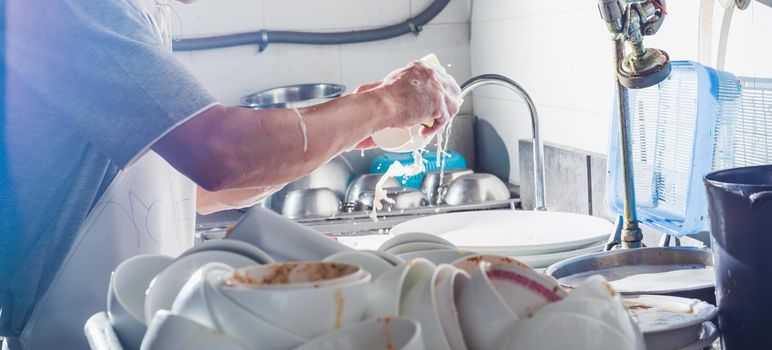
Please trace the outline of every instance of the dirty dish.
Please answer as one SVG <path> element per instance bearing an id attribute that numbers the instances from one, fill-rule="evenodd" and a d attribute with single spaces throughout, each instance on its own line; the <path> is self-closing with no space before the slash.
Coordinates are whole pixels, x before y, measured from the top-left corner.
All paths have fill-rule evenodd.
<path id="1" fill-rule="evenodd" d="M 222 278 L 226 275 L 233 272 L 232 268 L 226 265 L 217 263 L 210 263 L 199 269 L 184 286 L 174 304 L 172 312 L 188 318 L 209 328 L 215 329 L 245 345 L 249 349 L 289 349 L 305 342 L 307 338 L 301 337 L 271 322 L 256 315 L 246 308 L 224 295 L 220 289 Z"/>
<path id="2" fill-rule="evenodd" d="M 170 310 L 173 303 L 179 291 L 192 275 L 202 266 L 211 262 L 221 262 L 233 267 L 240 267 L 258 264 L 259 263 L 242 255 L 234 253 L 222 251 L 202 251 L 179 258 L 175 260 L 155 277 L 150 283 L 147 289 L 144 307 L 144 316 L 147 323 L 152 319 L 154 314 L 159 310 Z"/>
<path id="3" fill-rule="evenodd" d="M 531 318 L 521 320 L 510 325 L 507 330 L 491 349 L 528 349 L 551 350 L 580 349 L 607 350 L 647 350 L 642 342 L 638 343 L 635 339 L 631 339 L 608 325 L 593 318 L 573 313 L 551 313 L 541 316 L 537 315 Z"/>
<path id="4" fill-rule="evenodd" d="M 119 264 L 111 275 L 108 288 L 107 311 L 110 321 L 118 336 L 124 344 L 133 348 L 138 347 L 147 328 L 144 316 L 145 291 L 150 283 L 157 274 L 171 264 L 174 258 L 163 255 L 139 255 L 128 259 Z"/>
<path id="5" fill-rule="evenodd" d="M 450 265 L 444 264 L 438 266 L 430 276 L 426 276 L 415 284 L 408 292 L 402 301 L 400 307 L 400 316 L 409 317 L 416 320 L 420 323 L 423 334 L 425 347 L 428 349 L 451 349 L 448 338 L 445 336 L 439 314 L 436 293 L 436 285 L 441 277 L 457 269 Z M 454 344 L 456 349 L 464 344 Z"/>
<path id="6" fill-rule="evenodd" d="M 347 252 L 342 252 L 334 254 L 324 259 L 325 262 L 335 262 L 358 266 L 370 273 L 373 279 L 376 278 L 385 272 L 393 268 L 393 265 L 388 261 L 370 251 L 349 251 Z"/>
<path id="7" fill-rule="evenodd" d="M 625 296 L 624 301 L 630 314 L 643 332 L 647 347 L 652 350 L 661 349 L 675 349 L 689 345 L 699 340 L 704 322 L 712 320 L 716 315 L 718 311 L 716 307 L 700 300 L 658 295 Z"/>
<path id="8" fill-rule="evenodd" d="M 472 276 L 469 281 L 461 282 L 460 292 L 456 301 L 460 324 L 467 346 L 471 349 L 493 349 L 496 341 L 514 323 L 520 319 L 509 307 L 507 303 L 498 293 L 487 276 L 485 262 L 481 263 L 480 257 L 469 257 L 456 262 L 454 266 L 463 266 L 462 270 L 464 270 Z"/>
<path id="9" fill-rule="evenodd" d="M 207 350 L 211 349 L 234 350 L 246 350 L 239 343 L 216 330 L 207 327 L 185 317 L 173 314 L 167 310 L 162 310 L 156 313 L 141 344 L 140 350 Z"/>
<path id="10" fill-rule="evenodd" d="M 470 277 L 467 273 L 457 268 L 448 269 L 448 268 L 437 269 L 439 270 L 434 292 L 436 301 L 437 311 L 442 327 L 443 332 L 452 350 L 465 350 L 467 349 L 460 323 L 458 312 L 455 301 L 462 285 L 468 282 Z"/>
<path id="11" fill-rule="evenodd" d="M 415 320 L 404 318 L 393 318 L 387 317 L 358 322 L 312 340 L 294 350 L 349 350 L 372 349 L 405 350 L 424 350 L 421 326 Z"/>
<path id="12" fill-rule="evenodd" d="M 298 262 L 246 267 L 223 276 L 219 289 L 230 299 L 256 315 L 296 334 L 307 339 L 329 332 L 362 319 L 367 308 L 369 285 L 372 275 L 362 269 L 352 265 L 327 262 Z"/>
<path id="13" fill-rule="evenodd" d="M 482 263 L 485 272 L 492 285 L 513 312 L 517 314 L 521 319 L 530 317 L 545 305 L 562 300 L 567 294 L 555 279 L 537 272 L 528 266 L 513 259 L 508 262 L 494 264 Z"/>
<path id="14" fill-rule="evenodd" d="M 215 251 L 224 251 L 242 255 L 255 261 L 262 264 L 267 264 L 275 262 L 269 255 L 253 245 L 245 242 L 229 239 L 221 239 L 219 240 L 213 240 L 205 241 L 182 253 L 179 257 L 183 257 L 197 252 L 214 250 Z"/>
<path id="15" fill-rule="evenodd" d="M 386 272 L 373 281 L 368 298 L 368 308 L 366 314 L 366 318 L 389 317 L 397 317 L 400 313 L 400 306 L 404 297 L 413 287 L 417 283 L 422 280 L 431 276 L 436 266 L 426 259 L 418 258 L 402 264 Z"/>
<path id="16" fill-rule="evenodd" d="M 449 264 L 463 257 L 476 255 L 476 253 L 465 250 L 454 248 L 450 249 L 446 248 L 444 249 L 439 249 L 416 251 L 412 251 L 408 253 L 400 254 L 398 256 L 406 260 L 410 260 L 416 258 L 424 258 L 436 264 Z"/>

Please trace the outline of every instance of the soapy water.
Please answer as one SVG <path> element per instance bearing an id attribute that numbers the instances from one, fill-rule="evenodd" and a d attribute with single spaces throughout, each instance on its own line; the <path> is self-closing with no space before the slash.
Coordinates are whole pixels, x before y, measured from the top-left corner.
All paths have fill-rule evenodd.
<path id="1" fill-rule="evenodd" d="M 399 162 L 395 162 L 388 168 L 386 172 L 379 180 L 376 184 L 374 191 L 373 206 L 370 217 L 374 222 L 378 222 L 377 212 L 383 209 L 383 200 L 390 204 L 394 204 L 394 200 L 387 197 L 387 191 L 383 187 L 389 178 L 401 176 L 405 178 L 425 172 L 425 167 L 422 154 L 422 150 L 417 150 L 413 152 L 414 162 L 410 165 L 406 166 Z"/>
<path id="2" fill-rule="evenodd" d="M 387 191 L 382 188 L 388 178 L 402 176 L 404 185 L 408 177 L 417 175 L 426 171 L 422 154 L 425 150 L 423 147 L 413 152 L 414 163 L 406 167 L 399 162 L 393 163 L 375 186 L 372 212 L 369 217 L 377 222 L 377 212 L 383 208 L 382 200 L 393 205 L 393 200 L 387 197 Z M 446 97 L 457 100 L 459 107 L 463 102 L 460 90 L 455 80 L 435 58 L 429 58 L 432 54 L 415 63 L 436 71 L 435 76 L 445 93 Z M 437 155 L 436 164 L 440 169 L 440 176 L 438 193 L 439 203 L 442 197 L 442 189 L 446 159 L 450 156 L 447 150 L 453 118 L 449 118 L 448 123 L 436 133 L 437 141 Z M 433 100 L 423 94 L 417 94 L 420 99 L 419 103 L 427 107 L 431 112 L 435 109 Z M 396 79 L 401 70 L 395 70 L 384 78 L 384 83 Z M 422 89 L 423 82 L 413 78 L 409 83 L 417 89 Z M 450 117 L 447 105 L 441 101 L 441 115 Z M 414 142 L 414 136 L 411 129 L 410 134 L 410 143 Z M 418 76 L 418 71 L 412 73 Z M 449 63 L 446 67 L 452 67 Z"/>
<path id="3" fill-rule="evenodd" d="M 303 149 L 304 153 L 307 152 L 308 148 L 308 143 L 307 128 L 302 115 L 298 109 L 296 108 L 292 108 L 296 114 L 299 120 L 299 126 L 302 134 L 303 140 Z"/>

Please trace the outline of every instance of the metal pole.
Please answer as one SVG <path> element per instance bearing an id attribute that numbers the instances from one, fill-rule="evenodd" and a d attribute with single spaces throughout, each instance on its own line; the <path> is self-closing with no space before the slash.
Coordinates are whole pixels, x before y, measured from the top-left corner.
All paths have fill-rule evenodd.
<path id="1" fill-rule="evenodd" d="M 621 149 L 621 156 L 623 183 L 624 199 L 623 222 L 621 234 L 621 242 L 622 248 L 636 248 L 641 247 L 642 233 L 638 225 L 635 200 L 633 167 L 632 158 L 632 147 L 630 136 L 628 98 L 628 91 L 620 82 L 618 77 L 616 77 L 616 84 L 618 104 L 620 145 Z M 614 72 L 616 72 L 624 57 L 624 41 L 621 37 L 613 39 L 614 53 Z"/>

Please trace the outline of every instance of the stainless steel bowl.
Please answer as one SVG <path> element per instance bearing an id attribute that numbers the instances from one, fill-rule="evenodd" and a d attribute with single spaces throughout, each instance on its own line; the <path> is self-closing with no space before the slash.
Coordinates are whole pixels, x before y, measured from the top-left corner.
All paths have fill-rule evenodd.
<path id="1" fill-rule="evenodd" d="M 290 219 L 324 218 L 333 216 L 339 212 L 341 202 L 336 193 L 330 189 L 326 188 L 314 188 L 316 189 L 296 190 L 287 193 L 282 211 L 282 215 Z"/>
<path id="2" fill-rule="evenodd" d="M 365 174 L 359 176 L 351 183 L 346 192 L 345 198 L 345 202 L 351 203 L 355 203 L 359 200 L 360 196 L 363 192 L 373 192 L 377 183 L 383 176 L 383 174 Z M 383 188 L 401 187 L 399 181 L 394 178 L 389 178 L 384 184 Z"/>
<path id="3" fill-rule="evenodd" d="M 383 209 L 381 210 L 397 210 L 414 208 L 426 206 L 428 203 L 422 192 L 420 190 L 401 187 L 384 188 L 387 193 L 387 198 L 391 199 L 393 203 L 386 201 L 382 201 Z M 356 208 L 358 211 L 369 210 L 373 209 L 374 195 L 374 191 L 366 191 L 361 193 Z"/>
<path id="4" fill-rule="evenodd" d="M 715 285 L 713 273 L 711 269 L 713 265 L 713 256 L 710 250 L 704 248 L 690 247 L 649 247 L 645 248 L 623 249 L 589 254 L 561 261 L 550 266 L 545 273 L 555 278 L 565 287 L 574 288 L 590 275 L 599 274 L 605 277 L 622 295 L 638 295 L 642 294 L 665 295 L 699 299 L 715 305 Z M 638 290 L 631 290 L 615 285 L 615 281 L 643 274 L 653 277 L 661 275 L 663 279 Z M 677 269 L 688 270 L 691 279 L 679 281 L 686 286 L 674 288 L 668 279 L 673 277 L 668 274 Z M 704 278 L 696 278 L 698 274 L 704 274 Z M 700 282 L 703 280 L 714 280 L 710 283 Z"/>
<path id="5" fill-rule="evenodd" d="M 257 109 L 271 109 L 294 108 L 305 107 L 325 102 L 333 98 L 339 97 L 345 90 L 345 86 L 337 84 L 321 83 L 313 83 L 287 86 L 275 88 L 259 92 L 242 97 L 241 102 L 242 106 Z"/>
<path id="6" fill-rule="evenodd" d="M 276 212 L 283 212 L 285 199 L 288 193 L 295 190 L 303 190 L 317 188 L 328 188 L 334 191 L 338 196 L 341 201 L 354 174 L 352 167 L 342 156 L 338 156 L 323 165 L 304 177 L 288 184 L 282 189 L 271 195 L 269 207 Z"/>
<path id="7" fill-rule="evenodd" d="M 441 193 L 446 194 L 449 186 L 453 181 L 462 176 L 475 173 L 470 169 L 446 169 L 441 177 L 441 171 L 437 170 L 426 173 L 421 183 L 421 191 L 425 196 L 430 204 L 438 205 L 438 194 Z M 440 188 L 440 183 L 442 183 L 442 188 Z"/>
<path id="8" fill-rule="evenodd" d="M 495 201 L 502 201 L 510 198 L 510 193 L 505 183 L 494 175 L 483 173 L 476 173 L 461 176 L 455 180 L 449 185 L 447 193 L 444 199 L 447 204 L 452 205 L 474 204 Z"/>

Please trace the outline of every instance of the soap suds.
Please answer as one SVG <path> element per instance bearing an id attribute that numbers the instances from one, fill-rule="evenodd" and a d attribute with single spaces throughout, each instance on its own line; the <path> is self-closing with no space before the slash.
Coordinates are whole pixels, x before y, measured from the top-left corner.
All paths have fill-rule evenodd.
<path id="1" fill-rule="evenodd" d="M 307 152 L 308 148 L 308 141 L 306 124 L 305 123 L 302 115 L 298 109 L 297 108 L 293 108 L 294 111 L 298 117 L 299 121 L 299 125 L 303 138 L 303 149 L 304 153 Z"/>

